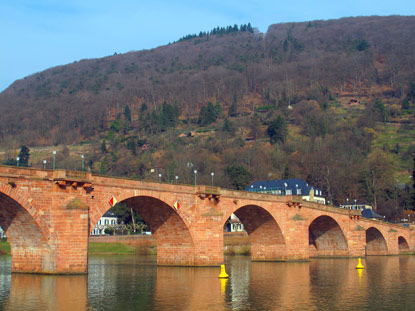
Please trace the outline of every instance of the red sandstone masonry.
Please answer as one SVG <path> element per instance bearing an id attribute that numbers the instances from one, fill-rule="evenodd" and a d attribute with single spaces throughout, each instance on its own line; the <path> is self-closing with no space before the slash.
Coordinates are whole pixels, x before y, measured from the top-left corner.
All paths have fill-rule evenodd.
<path id="1" fill-rule="evenodd" d="M 204 266 L 223 264 L 223 226 L 232 213 L 238 214 L 247 229 L 251 243 L 252 259 L 261 261 L 276 260 L 298 260 L 307 259 L 311 256 L 361 256 L 373 254 L 395 254 L 414 250 L 415 236 L 411 229 L 382 222 L 361 219 L 345 210 L 302 201 L 297 198 L 228 190 L 205 186 L 191 186 L 164 184 L 99 176 L 83 172 L 41 170 L 0 166 L 0 225 L 5 229 L 12 247 L 12 272 L 52 273 L 87 273 L 87 260 L 88 236 L 99 219 L 110 208 L 109 199 L 114 195 L 119 202 L 124 201 L 141 215 L 150 227 L 157 245 L 159 265 Z M 180 202 L 180 209 L 176 211 L 173 206 L 176 201 Z"/>

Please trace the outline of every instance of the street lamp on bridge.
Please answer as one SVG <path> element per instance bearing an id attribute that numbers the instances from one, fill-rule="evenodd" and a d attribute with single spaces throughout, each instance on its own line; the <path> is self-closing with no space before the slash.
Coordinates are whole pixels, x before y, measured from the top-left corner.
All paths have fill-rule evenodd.
<path id="1" fill-rule="evenodd" d="M 53 153 L 53 170 L 55 170 L 56 155 L 56 150 L 54 150 Z"/>

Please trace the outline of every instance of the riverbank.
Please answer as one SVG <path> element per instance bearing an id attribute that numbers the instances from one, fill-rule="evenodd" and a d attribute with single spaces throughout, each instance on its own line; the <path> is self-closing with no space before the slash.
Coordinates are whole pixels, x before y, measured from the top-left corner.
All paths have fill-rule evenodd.
<path id="1" fill-rule="evenodd" d="M 155 248 L 148 247 L 150 248 L 138 248 L 131 245 L 120 243 L 111 243 L 89 242 L 88 254 L 93 255 L 125 255 L 138 254 L 142 255 L 151 254 L 155 254 Z M 11 255 L 10 246 L 8 242 L 0 242 L 0 255 Z"/>
<path id="2" fill-rule="evenodd" d="M 10 246 L 8 242 L 6 241 L 0 241 L 0 255 L 9 254 L 10 254 Z"/>
<path id="3" fill-rule="evenodd" d="M 90 244 L 89 253 L 92 254 L 115 254 L 113 253 L 151 255 L 156 254 L 156 242 L 153 236 L 141 235 L 111 236 L 105 235 L 107 236 L 92 236 L 89 240 Z M 249 238 L 246 232 L 234 232 L 230 233 L 224 233 L 224 255 L 250 255 L 250 245 Z M 125 247 L 121 247 L 122 244 Z"/>
<path id="4" fill-rule="evenodd" d="M 139 235 L 134 235 L 120 236 L 114 235 L 116 236 L 91 236 L 89 239 L 89 244 L 88 253 L 91 255 L 115 255 L 119 254 L 126 255 L 132 254 L 145 255 L 156 255 L 156 242 L 153 236 Z M 235 233 L 224 233 L 224 255 L 250 255 L 250 247 L 249 238 L 246 232 L 239 232 Z M 0 255 L 10 255 L 10 244 L 6 241 L 0 241 Z"/>

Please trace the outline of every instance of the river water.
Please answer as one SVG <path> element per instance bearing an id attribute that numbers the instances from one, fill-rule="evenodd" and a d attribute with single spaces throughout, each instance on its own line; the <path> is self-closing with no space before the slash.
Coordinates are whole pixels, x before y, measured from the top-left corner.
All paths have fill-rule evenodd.
<path id="1" fill-rule="evenodd" d="M 117 256 L 89 256 L 89 274 L 82 276 L 58 276 L 19 274 L 10 274 L 11 261 L 9 256 L 0 256 L 0 310 L 16 310 L 20 311 L 41 310 L 68 310 L 72 311 L 95 310 L 245 310 L 415 310 L 415 256 L 398 256 L 394 257 L 374 256 L 362 260 L 365 270 L 356 270 L 357 259 L 313 259 L 309 262 L 252 262 L 246 257 L 226 257 L 226 269 L 231 278 L 224 280 L 218 279 L 220 268 L 162 267 L 156 267 L 155 257 Z"/>

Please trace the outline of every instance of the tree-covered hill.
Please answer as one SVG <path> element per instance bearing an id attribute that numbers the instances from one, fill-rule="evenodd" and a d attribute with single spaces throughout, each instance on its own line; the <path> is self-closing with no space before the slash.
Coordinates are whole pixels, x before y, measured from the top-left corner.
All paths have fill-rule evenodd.
<path id="1" fill-rule="evenodd" d="M 30 165 L 41 167 L 44 159 L 51 163 L 51 150 L 37 146 L 57 146 L 57 167 L 80 169 L 79 154 L 85 154 L 85 166 L 96 173 L 167 182 L 192 183 L 196 168 L 198 183 L 210 184 L 213 171 L 216 185 L 241 189 L 251 181 L 262 179 L 301 178 L 323 189 L 328 200 L 336 204 L 355 199 L 369 203 L 388 216 L 398 218 L 402 208 L 415 208 L 415 198 L 410 177 L 414 169 L 415 141 L 415 17 L 392 16 L 388 17 L 365 17 L 271 25 L 266 34 L 259 33 L 250 25 L 221 27 L 185 36 L 174 43 L 154 49 L 81 61 L 49 69 L 17 81 L 0 94 L 0 145 L 5 151 L 3 163 L 13 164 L 21 145 L 28 145 L 32 151 Z"/>
<path id="2" fill-rule="evenodd" d="M 414 96 L 413 85 L 415 81 L 415 17 L 392 16 L 388 17 L 364 17 L 335 20 L 271 25 L 266 34 L 261 34 L 246 25 L 220 28 L 194 35 L 189 35 L 175 43 L 149 50 L 80 61 L 39 72 L 14 83 L 0 95 L 0 136 L 3 147 L 17 140 L 30 144 L 74 143 L 82 139 L 93 137 L 129 105 L 133 114 L 137 114 L 143 102 L 151 109 L 159 110 L 163 102 L 178 105 L 182 116 L 196 116 L 201 106 L 210 101 L 220 101 L 226 110 L 233 104 L 237 105 L 239 112 L 252 112 L 254 107 L 272 105 L 283 108 L 305 99 L 326 103 L 332 100 L 354 99 L 379 97 L 399 101 Z"/>

